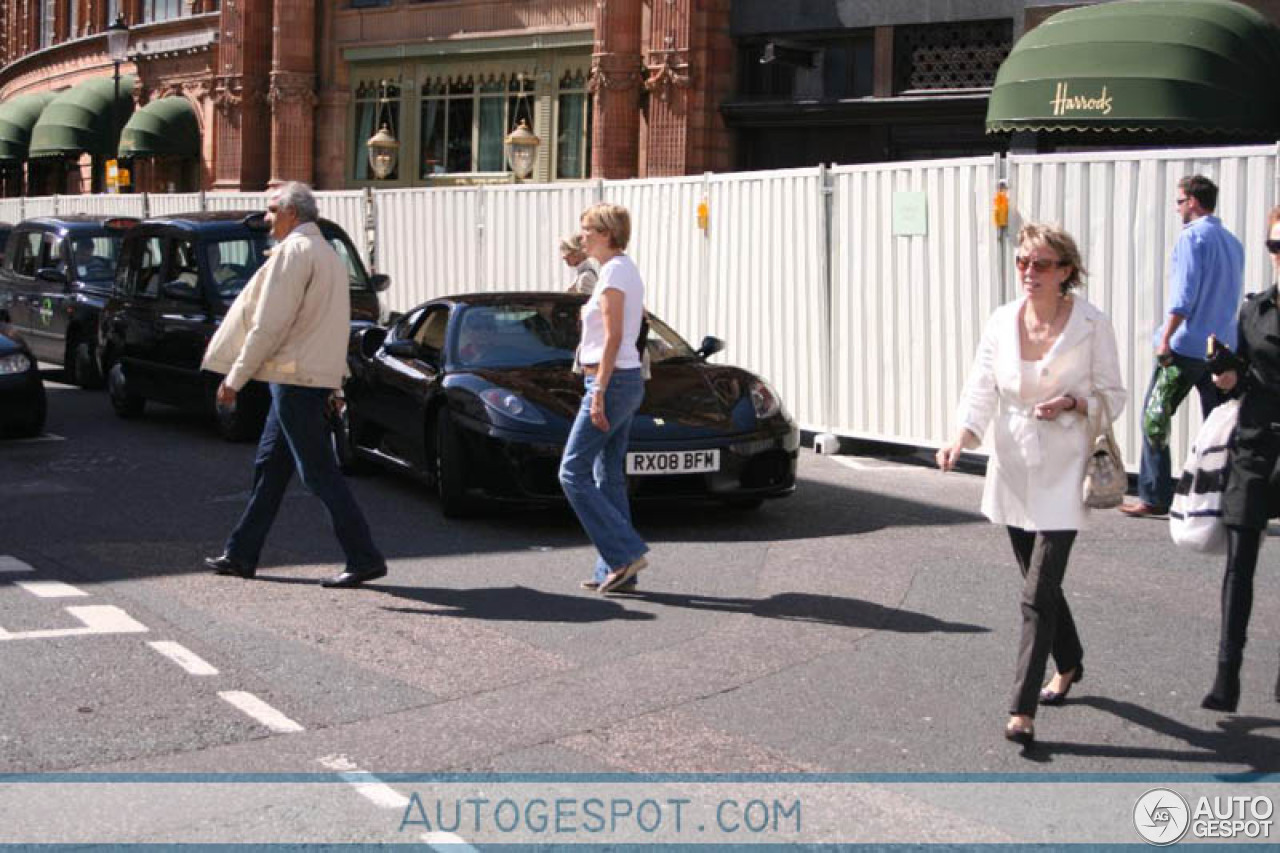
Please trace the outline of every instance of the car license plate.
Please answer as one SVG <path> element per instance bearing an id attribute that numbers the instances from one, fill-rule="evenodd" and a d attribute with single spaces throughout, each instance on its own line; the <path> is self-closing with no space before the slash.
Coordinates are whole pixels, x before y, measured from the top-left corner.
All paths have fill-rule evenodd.
<path id="1" fill-rule="evenodd" d="M 719 471 L 720 449 L 696 450 L 651 452 L 631 452 L 626 455 L 626 470 L 629 475 L 653 475 L 715 472 Z"/>

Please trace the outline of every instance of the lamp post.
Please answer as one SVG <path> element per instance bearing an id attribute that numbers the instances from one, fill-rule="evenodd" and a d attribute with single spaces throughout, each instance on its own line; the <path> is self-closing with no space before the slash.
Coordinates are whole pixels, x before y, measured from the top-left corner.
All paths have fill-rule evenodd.
<path id="1" fill-rule="evenodd" d="M 113 96 L 110 109 L 111 125 L 108 140 L 109 146 L 114 138 L 117 150 L 109 153 L 109 159 L 114 162 L 118 156 L 119 126 L 117 111 L 117 104 L 119 96 L 120 66 L 127 58 L 129 38 L 129 29 L 122 15 L 118 15 L 116 19 L 106 30 L 108 54 L 113 64 Z M 113 188 L 118 192 L 118 184 Z"/>

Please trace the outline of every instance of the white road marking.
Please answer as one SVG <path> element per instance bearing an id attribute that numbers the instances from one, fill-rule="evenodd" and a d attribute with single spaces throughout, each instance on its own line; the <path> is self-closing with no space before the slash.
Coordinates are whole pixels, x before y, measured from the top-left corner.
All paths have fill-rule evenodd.
<path id="1" fill-rule="evenodd" d="M 242 691 L 219 691 L 218 696 L 251 717 L 264 726 L 278 733 L 290 733 L 304 731 L 304 727 L 289 718 L 253 694 Z"/>
<path id="2" fill-rule="evenodd" d="M 155 641 L 147 644 L 158 652 L 173 661 L 191 675 L 201 676 L 218 675 L 219 671 L 194 653 L 177 642 L 167 641 Z"/>
<path id="3" fill-rule="evenodd" d="M 346 755 L 337 754 L 323 757 L 318 760 L 321 765 L 338 773 L 341 778 L 353 786 L 358 793 L 378 807 L 390 809 L 403 809 L 410 804 L 410 799 L 384 783 L 371 773 L 361 770 Z"/>
<path id="4" fill-rule="evenodd" d="M 390 809 L 403 810 L 412 801 L 367 771 L 362 770 L 344 754 L 334 754 L 317 759 L 321 765 L 338 773 L 341 778 L 353 786 L 357 792 L 378 807 Z M 461 836 L 447 832 L 428 832 L 419 836 L 426 844 L 445 853 L 479 853 L 476 849 L 465 842 Z"/>
<path id="5" fill-rule="evenodd" d="M 76 628 L 52 629 L 11 632 L 0 629 L 0 640 L 41 639 L 73 636 L 147 632 L 149 629 L 129 616 L 124 610 L 112 605 L 88 605 L 65 608 L 67 612 L 79 620 L 84 626 Z"/>
<path id="6" fill-rule="evenodd" d="M 30 572 L 34 571 L 34 568 L 28 564 L 9 555 L 0 555 L 0 573 Z"/>
<path id="7" fill-rule="evenodd" d="M 21 581 L 14 582 L 19 586 L 38 597 L 45 598 L 86 597 L 90 594 L 65 583 L 54 580 L 41 580 Z"/>

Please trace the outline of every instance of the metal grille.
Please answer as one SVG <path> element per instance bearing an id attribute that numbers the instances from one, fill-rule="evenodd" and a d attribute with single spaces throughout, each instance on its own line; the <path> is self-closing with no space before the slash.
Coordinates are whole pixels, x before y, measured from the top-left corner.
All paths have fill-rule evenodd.
<path id="1" fill-rule="evenodd" d="M 993 85 L 998 68 L 1010 51 L 1012 44 L 1012 20 L 999 20 L 906 26 L 895 28 L 895 91 L 988 88 Z"/>

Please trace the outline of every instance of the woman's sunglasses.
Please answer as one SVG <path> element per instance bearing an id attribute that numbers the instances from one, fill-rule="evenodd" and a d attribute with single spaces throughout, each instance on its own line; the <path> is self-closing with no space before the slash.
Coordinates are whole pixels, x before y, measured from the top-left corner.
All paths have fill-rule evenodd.
<path id="1" fill-rule="evenodd" d="M 1265 243 L 1267 250 L 1272 254 L 1280 254 L 1280 240 L 1268 239 Z"/>
<path id="2" fill-rule="evenodd" d="M 1044 273 L 1056 267 L 1068 266 L 1066 262 L 1046 259 L 1038 259 L 1032 260 L 1026 257 L 1020 256 L 1015 256 L 1014 263 L 1018 270 L 1024 271 L 1030 266 L 1036 273 Z"/>

